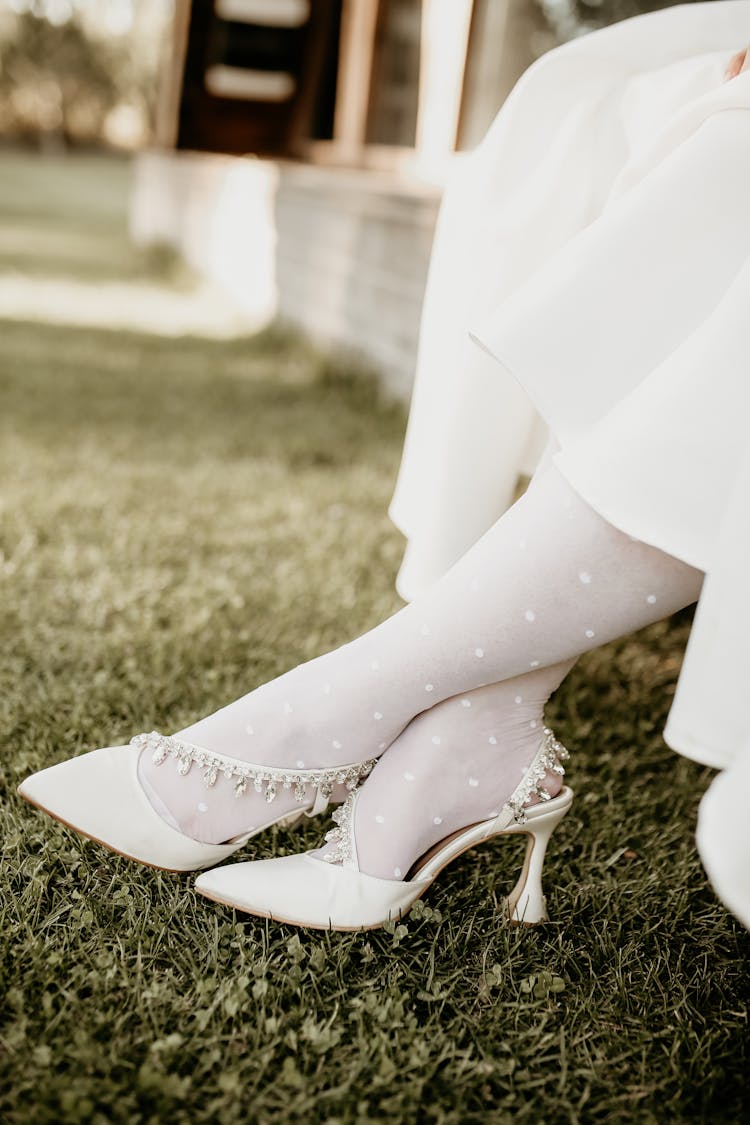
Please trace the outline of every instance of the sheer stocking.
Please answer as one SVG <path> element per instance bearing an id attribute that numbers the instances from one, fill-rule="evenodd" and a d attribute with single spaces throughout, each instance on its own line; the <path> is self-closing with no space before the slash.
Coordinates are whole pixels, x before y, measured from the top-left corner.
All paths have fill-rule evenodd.
<path id="1" fill-rule="evenodd" d="M 416 715 L 454 696 L 572 660 L 581 653 L 675 611 L 698 598 L 703 573 L 620 532 L 586 505 L 552 466 L 464 557 L 428 592 L 365 635 L 274 680 L 180 732 L 180 737 L 211 750 L 260 764 L 307 768 L 341 764 L 381 755 Z M 201 840 L 224 840 L 270 818 L 267 805 L 252 791 L 235 800 L 231 784 L 220 777 L 213 789 L 206 791 L 196 770 L 183 779 L 169 764 L 156 767 L 144 756 L 140 774 L 153 803 L 183 831 Z M 289 793 L 278 796 L 273 813 L 296 807 Z"/>
<path id="2" fill-rule="evenodd" d="M 457 830 L 497 814 L 522 777 L 538 749 L 544 727 L 543 712 L 545 702 L 573 665 L 567 663 L 541 669 L 454 697 L 418 715 L 385 753 L 364 785 L 357 802 L 355 831 L 360 869 L 382 878 L 403 879 L 414 861 L 436 843 Z M 560 775 L 549 772 L 544 786 L 553 797 L 563 784 Z"/>

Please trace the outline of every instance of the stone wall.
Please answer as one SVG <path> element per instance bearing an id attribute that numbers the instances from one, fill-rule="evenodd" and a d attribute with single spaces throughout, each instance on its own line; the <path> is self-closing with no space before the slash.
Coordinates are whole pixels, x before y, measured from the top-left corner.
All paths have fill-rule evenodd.
<path id="1" fill-rule="evenodd" d="M 131 233 L 139 244 L 162 243 L 179 250 L 194 269 L 217 282 L 257 328 L 278 316 L 305 330 L 317 342 L 358 356 L 381 376 L 388 389 L 405 400 L 409 396 L 414 372 L 421 306 L 431 245 L 439 203 L 439 192 L 435 187 L 412 183 L 390 173 L 355 171 L 306 164 L 168 151 L 149 151 L 138 156 L 131 210 Z"/>

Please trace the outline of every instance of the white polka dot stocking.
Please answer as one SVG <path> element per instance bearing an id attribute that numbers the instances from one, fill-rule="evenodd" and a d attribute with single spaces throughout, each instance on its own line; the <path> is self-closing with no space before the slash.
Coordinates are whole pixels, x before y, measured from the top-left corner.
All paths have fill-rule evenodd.
<path id="1" fill-rule="evenodd" d="M 543 711 L 546 700 L 572 666 L 569 661 L 452 697 L 416 717 L 379 761 L 358 798 L 354 825 L 360 869 L 374 876 L 396 879 L 406 878 L 411 865 L 433 845 L 459 829 L 497 814 L 518 784 L 540 746 L 544 730 Z M 551 771 L 544 786 L 552 796 L 558 792 L 563 780 Z M 318 853 L 322 855 L 334 845 L 329 845 Z"/>
<path id="2" fill-rule="evenodd" d="M 300 666 L 179 732 L 179 737 L 204 748 L 257 764 L 303 769 L 343 764 L 381 755 L 418 714 L 452 697 L 574 659 L 585 651 L 667 615 L 697 599 L 703 573 L 615 529 L 583 502 L 553 466 L 537 477 L 529 490 L 436 585 L 381 625 L 341 648 Z M 170 759 L 157 767 L 145 754 L 141 760 L 141 778 L 156 810 L 190 836 L 206 841 L 222 841 L 298 807 L 291 792 L 279 792 L 272 809 L 252 789 L 235 799 L 232 783 L 221 776 L 210 790 L 203 785 L 199 770 L 180 777 Z"/>

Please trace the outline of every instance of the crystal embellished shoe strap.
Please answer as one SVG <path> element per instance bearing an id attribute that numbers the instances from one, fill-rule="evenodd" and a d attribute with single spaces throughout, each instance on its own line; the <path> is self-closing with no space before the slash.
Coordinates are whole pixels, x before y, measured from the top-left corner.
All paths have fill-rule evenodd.
<path id="1" fill-rule="evenodd" d="M 359 790 L 351 791 L 345 802 L 334 810 L 331 816 L 336 826 L 327 832 L 324 840 L 334 846 L 322 858 L 327 862 L 358 868 L 353 822 L 354 806 Z"/>
<path id="2" fill-rule="evenodd" d="M 131 739 L 131 745 L 146 751 L 151 751 L 154 764 L 159 765 L 168 758 L 176 759 L 178 773 L 185 776 L 194 764 L 202 769 L 206 786 L 213 786 L 220 774 L 228 780 L 236 779 L 234 788 L 235 796 L 240 797 L 251 783 L 256 793 L 263 793 L 267 802 L 273 802 L 279 789 L 294 789 L 294 798 L 301 803 L 307 801 L 309 787 L 317 791 L 327 800 L 336 784 L 344 785 L 351 791 L 370 773 L 375 764 L 375 759 L 324 769 L 295 770 L 257 765 L 215 753 L 154 731 L 138 735 Z"/>
<path id="3" fill-rule="evenodd" d="M 516 823 L 524 823 L 527 819 L 524 807 L 534 795 L 544 801 L 548 801 L 552 798 L 542 784 L 548 772 L 553 772 L 563 776 L 565 771 L 562 763 L 570 758 L 569 752 L 556 737 L 551 729 L 544 728 L 542 744 L 521 782 L 509 799 L 507 805 L 512 811 Z"/>

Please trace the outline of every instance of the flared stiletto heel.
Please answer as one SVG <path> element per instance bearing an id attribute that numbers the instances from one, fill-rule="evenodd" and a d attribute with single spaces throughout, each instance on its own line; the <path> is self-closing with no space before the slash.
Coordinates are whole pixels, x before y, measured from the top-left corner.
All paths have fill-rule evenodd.
<path id="1" fill-rule="evenodd" d="M 320 929 L 353 930 L 376 928 L 404 916 L 453 859 L 477 844 L 494 837 L 527 833 L 529 842 L 521 877 L 505 903 L 509 921 L 531 924 L 545 920 L 547 916 L 541 881 L 543 861 L 549 837 L 573 804 L 573 791 L 565 786 L 552 798 L 542 784 L 550 770 L 562 775 L 568 753 L 549 729 L 545 729 L 542 745 L 521 782 L 497 816 L 455 832 L 414 863 L 405 880 L 387 880 L 368 875 L 359 869 L 354 824 L 359 789 L 332 815 L 337 825 L 325 838 L 335 846 L 324 858 L 309 852 L 296 855 L 218 867 L 198 877 L 195 888 L 207 898 L 248 913 L 290 924 Z M 536 796 L 539 804 L 528 804 Z"/>
<path id="2" fill-rule="evenodd" d="M 178 872 L 205 868 L 228 858 L 258 833 L 276 823 L 291 826 L 305 817 L 325 812 L 335 785 L 344 785 L 351 791 L 374 768 L 374 759 L 331 769 L 289 770 L 256 765 L 208 751 L 175 738 L 154 732 L 136 736 L 129 745 L 98 749 L 57 764 L 26 778 L 17 789 L 22 798 L 72 829 L 123 856 L 151 867 Z M 240 799 L 249 786 L 264 797 L 269 806 L 269 818 L 262 824 L 221 844 L 202 843 L 173 828 L 153 809 L 138 778 L 138 763 L 141 753 L 150 753 L 157 764 L 173 759 L 181 776 L 187 774 L 193 767 L 201 769 L 206 786 L 213 786 L 220 775 L 234 782 L 235 795 Z M 270 807 L 281 789 L 291 790 L 303 808 L 274 817 Z"/>
<path id="3" fill-rule="evenodd" d="M 521 873 L 515 886 L 505 900 L 505 909 L 510 923 L 532 925 L 548 920 L 545 896 L 542 887 L 542 872 L 547 846 L 554 831 L 571 807 L 572 801 L 572 790 L 562 789 L 560 797 L 565 793 L 571 795 L 566 802 L 555 799 L 548 804 L 536 805 L 526 809 L 526 822 L 506 828 L 507 835 L 523 833 L 527 835 L 527 848 Z"/>

